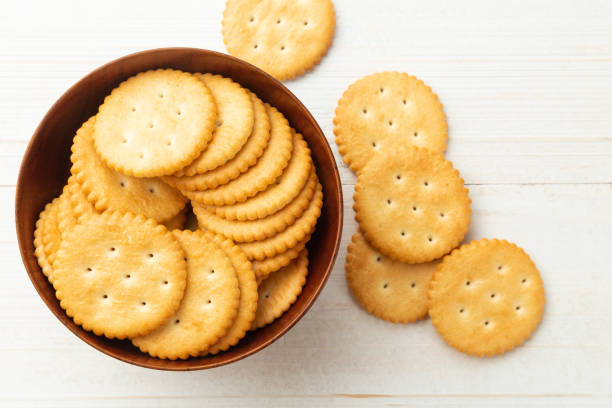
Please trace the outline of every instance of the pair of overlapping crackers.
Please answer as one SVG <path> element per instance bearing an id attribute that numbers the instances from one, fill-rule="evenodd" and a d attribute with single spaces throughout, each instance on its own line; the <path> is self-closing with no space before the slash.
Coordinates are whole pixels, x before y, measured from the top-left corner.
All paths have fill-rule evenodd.
<path id="1" fill-rule="evenodd" d="M 458 172 L 444 156 L 448 134 L 446 117 L 437 95 L 422 81 L 405 73 L 381 72 L 359 79 L 346 90 L 339 101 L 334 119 L 336 142 L 345 162 L 357 175 L 354 197 L 354 208 L 359 228 L 348 247 L 346 262 L 346 276 L 351 291 L 362 306 L 377 317 L 397 323 L 414 322 L 429 315 L 441 336 L 452 346 L 463 352 L 482 356 L 500 354 L 521 344 L 537 326 L 542 316 L 544 301 L 543 285 L 538 271 L 526 253 L 514 244 L 497 240 L 484 240 L 473 242 L 453 251 L 465 237 L 470 222 L 471 206 L 468 190 Z"/>
<path id="2" fill-rule="evenodd" d="M 306 140 L 291 127 L 281 112 L 229 78 L 211 74 L 189 73 L 167 69 L 143 72 L 123 82 L 107 96 L 96 115 L 85 122 L 77 132 L 72 147 L 72 174 L 61 194 L 44 208 L 36 225 L 34 242 L 39 265 L 54 287 L 62 309 L 85 329 L 110 338 L 129 338 L 136 347 L 154 357 L 174 359 L 220 353 L 237 344 L 247 331 L 263 327 L 281 316 L 295 302 L 305 284 L 308 271 L 307 244 L 322 209 L 322 191 Z"/>

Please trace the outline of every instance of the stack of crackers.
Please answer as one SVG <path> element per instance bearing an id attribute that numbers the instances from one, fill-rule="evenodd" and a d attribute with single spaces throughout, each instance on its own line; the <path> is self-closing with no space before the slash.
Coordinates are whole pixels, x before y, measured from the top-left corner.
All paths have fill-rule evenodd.
<path id="1" fill-rule="evenodd" d="M 263 327 L 278 318 L 295 302 L 305 284 L 308 271 L 307 244 L 322 209 L 322 191 L 306 140 L 290 126 L 283 114 L 229 78 L 211 74 L 189 73 L 167 69 L 143 72 L 123 82 L 108 95 L 96 114 L 77 131 L 72 148 L 72 174 L 61 195 L 46 206 L 37 222 L 34 241 L 39 265 L 54 287 L 62 309 L 85 329 L 110 338 L 129 338 L 135 346 L 154 357 L 174 359 L 217 353 L 237 344 L 247 331 Z"/>
<path id="2" fill-rule="evenodd" d="M 350 85 L 339 100 L 334 119 L 336 142 L 344 160 L 357 175 L 354 197 L 354 209 L 359 228 L 348 247 L 346 262 L 346 276 L 351 291 L 362 306 L 375 316 L 397 323 L 414 322 L 429 315 L 438 332 L 450 345 L 463 352 L 481 356 L 500 354 L 524 342 L 541 321 L 545 299 L 543 287 L 539 272 L 527 254 L 520 248 L 506 241 L 484 239 L 457 248 L 467 233 L 471 214 L 469 193 L 459 173 L 444 156 L 448 134 L 446 117 L 437 95 L 425 84 L 413 76 L 397 72 L 382 72 L 367 76 Z"/>

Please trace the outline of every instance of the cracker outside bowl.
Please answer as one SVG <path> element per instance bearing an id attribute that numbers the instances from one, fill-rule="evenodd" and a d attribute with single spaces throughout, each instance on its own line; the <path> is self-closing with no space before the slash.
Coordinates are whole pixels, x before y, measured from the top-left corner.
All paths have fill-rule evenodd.
<path id="1" fill-rule="evenodd" d="M 143 51 L 120 58 L 98 68 L 85 76 L 64 93 L 49 110 L 35 131 L 23 157 L 17 183 L 15 213 L 17 237 L 23 262 L 34 287 L 51 312 L 73 333 L 88 344 L 110 356 L 135 365 L 156 369 L 182 371 L 212 368 L 240 360 L 266 347 L 286 333 L 309 309 L 327 281 L 339 249 L 343 220 L 342 190 L 337 166 L 326 138 L 314 118 L 306 108 L 283 84 L 253 65 L 225 54 L 196 48 L 164 48 Z M 42 273 L 34 255 L 33 235 L 38 214 L 51 199 L 59 194 L 69 175 L 71 142 L 77 129 L 92 115 L 96 113 L 105 96 L 122 81 L 139 72 L 158 68 L 171 68 L 192 72 L 209 72 L 227 76 L 253 91 L 264 101 L 277 107 L 309 144 L 324 194 L 322 213 L 312 238 L 308 245 L 310 256 L 310 270 L 308 280 L 300 297 L 283 316 L 267 327 L 247 334 L 236 346 L 216 355 L 174 361 L 152 358 L 142 353 L 127 340 L 110 340 L 86 331 L 72 321 L 60 307 L 52 287 Z"/>

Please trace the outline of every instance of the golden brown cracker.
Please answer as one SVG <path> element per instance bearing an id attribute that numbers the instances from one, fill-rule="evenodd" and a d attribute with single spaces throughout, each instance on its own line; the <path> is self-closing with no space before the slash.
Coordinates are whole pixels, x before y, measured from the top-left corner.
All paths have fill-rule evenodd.
<path id="1" fill-rule="evenodd" d="M 288 265 L 263 280 L 259 286 L 259 298 L 256 316 L 252 326 L 253 330 L 268 325 L 278 318 L 292 306 L 295 302 L 302 291 L 303 286 L 305 285 L 308 272 L 308 252 L 305 248 L 296 259 Z"/>
<path id="2" fill-rule="evenodd" d="M 238 84 L 230 79 L 219 75 L 195 73 L 196 77 L 203 81 L 213 96 L 217 109 L 217 115 L 215 123 L 215 128 L 212 139 L 204 151 L 190 164 L 175 174 L 179 176 L 191 176 L 212 170 L 224 164 L 234 157 L 241 149 L 247 140 L 253 129 L 254 116 L 252 103 L 247 91 Z"/>
<path id="3" fill-rule="evenodd" d="M 259 261 L 255 260 L 251 263 L 258 283 L 267 278 L 272 273 L 287 265 L 296 258 L 305 247 L 310 239 L 310 234 L 300 241 L 293 247 L 279 254 Z"/>
<path id="4" fill-rule="evenodd" d="M 49 255 L 56 252 L 61 242 L 61 232 L 59 228 L 59 202 L 61 198 L 57 197 L 47 204 L 41 212 L 37 221 L 34 236 L 35 255 L 43 273 L 51 283 L 53 282 L 52 271 L 53 271 L 51 263 L 49 260 Z"/>
<path id="5" fill-rule="evenodd" d="M 333 4 L 330 0 L 312 0 L 307 2 L 284 0 L 265 0 L 261 1 L 247 0 L 227 0 L 222 25 L 223 39 L 229 53 L 259 67 L 280 80 L 289 79 L 302 74 L 316 65 L 326 53 L 332 41 L 335 27 L 335 16 Z"/>
<path id="6" fill-rule="evenodd" d="M 428 312 L 428 288 L 433 273 L 439 262 L 435 261 L 421 264 L 408 264 L 395 261 L 378 252 L 369 245 L 361 233 L 357 232 L 353 235 L 346 258 L 346 276 L 348 285 L 358 302 L 370 313 L 379 318 L 396 323 L 410 323 L 426 317 Z"/>
<path id="7" fill-rule="evenodd" d="M 249 168 L 247 172 L 243 173 L 237 178 L 216 188 L 202 191 L 195 191 L 181 190 L 188 198 L 201 204 L 218 206 L 229 205 L 246 200 L 259 192 L 264 190 L 280 176 L 288 163 L 293 150 L 293 143 L 291 131 L 288 123 L 284 116 L 277 109 L 266 104 L 267 113 L 270 119 L 270 140 L 266 149 L 255 165 Z"/>
<path id="8" fill-rule="evenodd" d="M 189 190 L 194 191 L 212 189 L 227 183 L 246 171 L 250 167 L 256 163 L 263 153 L 270 139 L 270 122 L 263 102 L 253 93 L 248 91 L 253 105 L 254 119 L 253 130 L 242 149 L 229 161 L 213 170 L 192 176 L 184 176 L 180 177 L 174 176 L 166 176 L 163 180 L 171 185 L 183 190 Z"/>
<path id="9" fill-rule="evenodd" d="M 237 315 L 232 325 L 224 336 L 208 349 L 207 353 L 215 354 L 237 344 L 250 328 L 255 317 L 258 300 L 258 287 L 251 264 L 248 260 L 243 252 L 230 240 L 221 236 L 206 232 L 206 233 L 225 253 L 229 258 L 236 272 L 240 289 L 240 301 Z"/>
<path id="10" fill-rule="evenodd" d="M 76 134 L 72 148 L 72 164 L 71 172 L 80 185 L 83 193 L 99 212 L 109 209 L 138 214 L 163 222 L 177 215 L 185 205 L 187 199 L 177 190 L 171 187 L 158 178 L 140 178 L 128 176 L 118 172 L 106 166 L 95 150 L 93 140 L 94 127 L 96 118 L 95 115 L 82 125 Z"/>
<path id="11" fill-rule="evenodd" d="M 143 336 L 133 338 L 131 342 L 142 351 L 155 357 L 173 359 L 186 359 L 191 356 L 197 356 L 221 338 L 232 324 L 238 310 L 240 291 L 234 267 L 225 252 L 208 236 L 201 231 L 194 232 L 177 230 L 172 232 L 185 253 L 187 265 L 187 283 L 184 296 L 178 309 L 162 326 Z"/>
<path id="12" fill-rule="evenodd" d="M 185 208 L 172 218 L 162 223 L 169 231 L 178 230 L 183 230 L 187 219 L 187 215 L 189 208 Z"/>
<path id="13" fill-rule="evenodd" d="M 210 207 L 206 208 L 220 217 L 230 220 L 236 220 L 243 221 L 261 219 L 269 216 L 284 208 L 293 200 L 298 196 L 303 189 L 312 171 L 312 160 L 310 156 L 310 150 L 300 134 L 294 132 L 293 140 L 294 144 L 294 151 L 289 163 L 280 177 L 265 190 L 259 193 L 253 197 L 243 202 L 227 206 Z"/>
<path id="14" fill-rule="evenodd" d="M 388 149 L 372 158 L 359 174 L 354 192 L 356 218 L 365 237 L 373 247 L 395 260 L 408 263 L 417 263 L 428 262 L 441 257 L 459 244 L 467 232 L 471 212 L 468 191 L 457 170 L 440 154 L 433 153 L 425 149 L 406 146 L 398 146 L 394 149 Z"/>
<path id="15" fill-rule="evenodd" d="M 432 278 L 429 293 L 429 313 L 435 328 L 447 343 L 458 350 L 468 354 L 480 356 L 490 356 L 504 353 L 523 343 L 536 328 L 541 320 L 545 303 L 545 294 L 540 273 L 533 262 L 523 249 L 507 241 L 482 239 L 460 247 L 444 258 Z"/>
<path id="16" fill-rule="evenodd" d="M 237 242 L 249 242 L 266 239 L 285 230 L 288 226 L 293 224 L 304 212 L 311 202 L 317 187 L 317 178 L 313 171 L 312 176 L 297 197 L 280 210 L 264 218 L 246 221 L 228 220 L 217 215 L 209 211 L 207 207 L 194 203 L 194 211 L 198 219 L 198 224 L 205 229 L 225 236 Z"/>
<path id="17" fill-rule="evenodd" d="M 321 211 L 323 197 L 321 185 L 318 184 L 314 197 L 310 204 L 301 217 L 296 220 L 294 224 L 290 225 L 287 229 L 269 238 L 262 240 L 238 244 L 250 260 L 263 260 L 280 254 L 295 246 L 307 236 L 313 232 L 316 226 L 317 220 L 320 215 Z"/>
<path id="18" fill-rule="evenodd" d="M 60 228 L 63 233 L 71 229 L 84 219 L 92 215 L 98 214 L 98 212 L 87 198 L 84 193 L 80 184 L 73 175 L 68 180 L 67 184 L 64 188 L 63 194 L 66 194 L 67 199 L 60 206 L 59 214 L 60 222 Z"/>
<path id="19" fill-rule="evenodd" d="M 122 338 L 142 335 L 162 325 L 178 308 L 184 292 L 186 281 L 186 266 L 182 249 L 171 233 L 153 220 L 131 214 L 131 213 L 108 212 L 87 217 L 64 236 L 53 264 L 53 284 L 61 306 L 74 321 L 85 329 L 110 338 Z"/>
<path id="20" fill-rule="evenodd" d="M 140 73 L 123 82 L 106 97 L 104 103 L 100 106 L 96 121 L 94 135 L 94 143 L 96 150 L 106 165 L 123 174 L 139 177 L 153 177 L 172 174 L 192 162 L 204 149 L 212 138 L 216 114 L 216 109 L 213 97 L 202 81 L 188 73 L 169 69 L 160 69 Z"/>
<path id="21" fill-rule="evenodd" d="M 371 157 L 376 157 L 381 151 L 392 150 L 399 146 L 413 146 L 425 148 L 437 153 L 443 153 L 448 139 L 446 116 L 436 94 L 420 80 L 406 73 L 392 72 L 379 72 L 362 78 L 350 85 L 338 102 L 334 119 L 334 131 L 339 152 L 353 171 L 359 172 Z"/>

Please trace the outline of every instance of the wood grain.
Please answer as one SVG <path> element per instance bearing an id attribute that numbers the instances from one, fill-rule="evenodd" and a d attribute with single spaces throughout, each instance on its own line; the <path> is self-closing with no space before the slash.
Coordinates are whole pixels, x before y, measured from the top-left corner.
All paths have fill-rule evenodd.
<path id="1" fill-rule="evenodd" d="M 523 347 L 499 358 L 480 360 L 461 355 L 443 344 L 427 320 L 416 325 L 398 326 L 377 320 L 363 311 L 351 297 L 344 281 L 344 249 L 356 227 L 351 211 L 354 176 L 342 167 L 346 214 L 342 248 L 330 280 L 311 311 L 287 336 L 262 352 L 236 364 L 211 371 L 176 374 L 153 372 L 117 362 L 81 343 L 55 320 L 38 298 L 24 272 L 15 241 L 13 213 L 14 186 L 21 155 L 39 120 L 63 91 L 93 68 L 124 54 L 148 48 L 177 45 L 224 50 L 219 31 L 223 0 L 185 3 L 170 8 L 167 2 L 107 1 L 104 7 L 91 8 L 75 0 L 23 4 L 11 2 L 0 15 L 0 206 L 0 255 L 4 272 L 0 293 L 0 316 L 7 329 L 0 338 L 3 364 L 0 370 L 0 405 L 11 406 L 307 406 L 543 406 L 610 406 L 612 402 L 612 317 L 608 292 L 612 284 L 608 259 L 612 222 L 612 2 L 604 0 L 462 1 L 336 0 L 337 32 L 330 52 L 313 72 L 287 84 L 316 117 L 329 140 L 333 141 L 332 120 L 336 102 L 345 88 L 360 76 L 383 69 L 405 70 L 425 80 L 440 95 L 450 122 L 448 156 L 468 182 L 475 212 L 469 238 L 502 237 L 515 241 L 527 250 L 543 273 L 548 303 L 542 325 Z"/>

